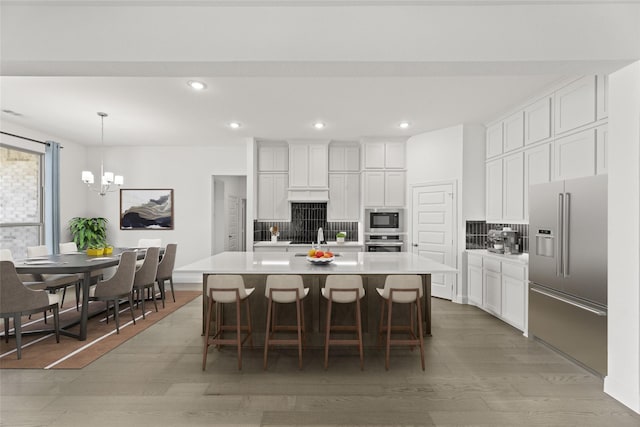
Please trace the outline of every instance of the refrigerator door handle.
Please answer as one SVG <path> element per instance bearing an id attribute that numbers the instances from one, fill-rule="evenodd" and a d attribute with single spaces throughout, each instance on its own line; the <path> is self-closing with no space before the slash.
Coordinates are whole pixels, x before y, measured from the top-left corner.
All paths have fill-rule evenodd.
<path id="1" fill-rule="evenodd" d="M 566 298 L 561 297 L 557 295 L 542 290 L 534 287 L 530 287 L 530 291 L 544 295 L 550 298 L 558 300 L 565 303 L 585 310 L 595 314 L 598 316 L 607 316 L 607 313 L 605 311 L 599 310 Z"/>
<path id="2" fill-rule="evenodd" d="M 557 215 L 558 213 L 557 224 L 557 229 L 556 248 L 556 276 L 560 276 L 562 274 L 563 260 L 563 254 L 564 250 L 563 243 L 563 222 L 564 218 L 563 214 L 564 200 L 563 193 L 559 193 L 558 196 Z"/>
<path id="3" fill-rule="evenodd" d="M 562 256 L 563 262 L 563 276 L 568 278 L 569 274 L 569 253 L 570 249 L 569 247 L 570 235 L 569 237 L 570 229 L 570 193 L 565 193 L 564 198 L 563 221 L 563 235 L 562 239 L 563 243 L 563 252 Z"/>

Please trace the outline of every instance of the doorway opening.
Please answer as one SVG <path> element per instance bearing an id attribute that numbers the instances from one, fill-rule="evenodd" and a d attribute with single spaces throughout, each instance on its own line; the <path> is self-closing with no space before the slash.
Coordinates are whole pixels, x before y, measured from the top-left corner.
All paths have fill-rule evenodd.
<path id="1" fill-rule="evenodd" d="M 247 220 L 246 207 L 247 181 L 246 176 L 220 175 L 214 175 L 212 179 L 212 255 L 226 251 L 246 251 L 246 240 Z"/>

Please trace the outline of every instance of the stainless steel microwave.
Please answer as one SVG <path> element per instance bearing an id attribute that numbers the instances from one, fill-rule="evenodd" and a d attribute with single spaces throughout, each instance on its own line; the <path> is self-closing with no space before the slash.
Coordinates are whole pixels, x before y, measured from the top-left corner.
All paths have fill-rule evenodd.
<path id="1" fill-rule="evenodd" d="M 366 232 L 399 232 L 403 231 L 402 216 L 400 210 L 379 210 L 365 210 L 366 224 Z"/>

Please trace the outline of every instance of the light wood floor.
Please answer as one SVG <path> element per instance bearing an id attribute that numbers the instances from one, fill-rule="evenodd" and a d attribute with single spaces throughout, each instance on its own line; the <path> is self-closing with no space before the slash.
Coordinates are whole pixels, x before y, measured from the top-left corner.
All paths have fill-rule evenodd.
<path id="1" fill-rule="evenodd" d="M 476 308 L 433 299 L 433 337 L 426 339 L 427 372 L 421 372 L 418 352 L 400 348 L 393 352 L 390 371 L 385 371 L 383 350 L 369 349 L 365 356 L 365 370 L 360 372 L 356 349 L 335 349 L 326 372 L 322 367 L 322 351 L 305 351 L 303 371 L 298 371 L 296 353 L 287 349 L 270 352 L 269 370 L 262 371 L 262 350 L 245 351 L 242 371 L 237 370 L 234 349 L 210 350 L 206 373 L 202 371 L 201 300 L 197 299 L 82 370 L 0 370 L 0 426 L 98 426 L 311 425 L 371 425 L 640 426 L 640 417 L 602 392 L 602 380 L 563 358 L 541 344 L 523 337 L 520 332 Z"/>

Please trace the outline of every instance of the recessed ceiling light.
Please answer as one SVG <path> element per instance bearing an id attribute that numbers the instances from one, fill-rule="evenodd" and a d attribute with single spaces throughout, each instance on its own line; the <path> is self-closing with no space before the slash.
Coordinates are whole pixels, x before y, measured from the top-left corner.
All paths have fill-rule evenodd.
<path id="1" fill-rule="evenodd" d="M 317 129 L 323 129 L 325 126 L 325 124 L 321 122 L 316 122 L 313 126 Z"/>
<path id="2" fill-rule="evenodd" d="M 401 122 L 399 125 L 400 128 L 405 129 L 409 128 L 410 127 L 410 123 L 405 121 L 406 122 Z"/>
<path id="3" fill-rule="evenodd" d="M 197 81 L 188 81 L 188 83 L 186 84 L 190 85 L 188 86 L 195 90 L 203 90 L 207 87 L 206 86 L 203 82 Z"/>
<path id="4" fill-rule="evenodd" d="M 237 129 L 241 127 L 241 124 L 237 122 L 231 122 L 230 124 L 229 122 L 229 127 L 231 127 L 233 129 Z"/>

